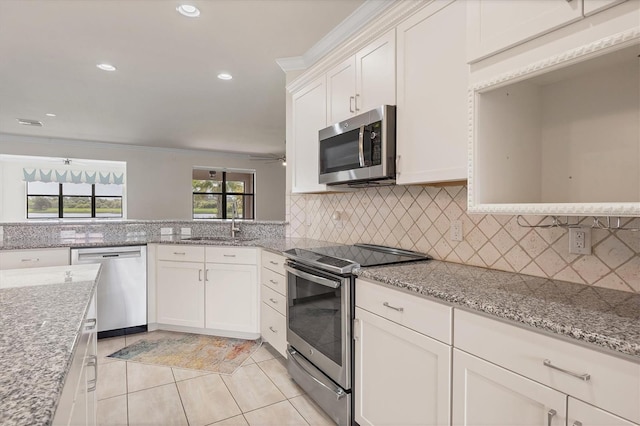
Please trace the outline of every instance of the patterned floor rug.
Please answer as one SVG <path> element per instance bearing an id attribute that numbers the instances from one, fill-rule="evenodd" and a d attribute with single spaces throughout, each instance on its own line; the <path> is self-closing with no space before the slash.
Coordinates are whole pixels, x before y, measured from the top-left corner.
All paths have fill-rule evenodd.
<path id="1" fill-rule="evenodd" d="M 108 356 L 121 360 L 195 370 L 205 370 L 222 374 L 231 374 L 261 346 L 261 339 L 250 340 L 165 331 L 156 331 L 147 334 L 140 340 Z"/>

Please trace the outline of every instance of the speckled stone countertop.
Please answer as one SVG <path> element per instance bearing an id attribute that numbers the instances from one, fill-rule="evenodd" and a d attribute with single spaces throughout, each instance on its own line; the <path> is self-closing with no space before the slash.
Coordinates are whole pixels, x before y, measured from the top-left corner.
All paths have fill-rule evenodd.
<path id="1" fill-rule="evenodd" d="M 77 338 L 82 329 L 83 322 L 98 279 L 100 264 L 81 265 L 0 271 L 0 425 L 47 425 L 51 424 L 74 354 Z M 71 270 L 71 282 L 65 282 L 65 272 Z"/>
<path id="2" fill-rule="evenodd" d="M 632 293 L 507 272 L 440 261 L 432 260 L 427 262 L 413 263 L 393 266 L 362 268 L 359 272 L 360 277 L 374 280 L 448 303 L 457 308 L 480 312 L 610 350 L 640 362 L 640 295 Z"/>

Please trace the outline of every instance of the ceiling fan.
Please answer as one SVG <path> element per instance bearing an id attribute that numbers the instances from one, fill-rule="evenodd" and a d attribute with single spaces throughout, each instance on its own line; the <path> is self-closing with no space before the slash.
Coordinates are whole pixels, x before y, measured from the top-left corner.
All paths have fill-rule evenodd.
<path id="1" fill-rule="evenodd" d="M 268 164 L 271 163 L 281 162 L 283 166 L 286 166 L 286 155 L 284 154 L 279 155 L 277 154 L 268 154 L 264 155 L 250 155 L 249 158 L 252 161 L 263 161 Z"/>

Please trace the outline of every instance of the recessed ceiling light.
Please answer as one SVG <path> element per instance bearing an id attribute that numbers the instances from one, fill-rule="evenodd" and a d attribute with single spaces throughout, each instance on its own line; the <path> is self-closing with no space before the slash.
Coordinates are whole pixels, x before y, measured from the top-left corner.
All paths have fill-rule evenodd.
<path id="1" fill-rule="evenodd" d="M 184 4 L 182 4 L 176 8 L 177 11 L 184 16 L 192 18 L 198 17 L 200 14 L 200 10 L 196 7 L 192 5 Z"/>
<path id="2" fill-rule="evenodd" d="M 45 115 L 49 117 L 56 117 L 56 114 L 52 113 L 46 113 Z"/>
<path id="3" fill-rule="evenodd" d="M 217 77 L 222 80 L 231 80 L 233 78 L 231 74 L 225 73 L 219 73 Z"/>
<path id="4" fill-rule="evenodd" d="M 43 126 L 43 123 L 41 121 L 28 119 L 21 118 L 17 118 L 18 123 L 22 125 L 30 126 L 41 127 Z"/>
<path id="5" fill-rule="evenodd" d="M 106 71 L 116 71 L 117 68 L 114 66 L 110 64 L 104 63 L 103 63 L 95 65 L 100 69 Z"/>

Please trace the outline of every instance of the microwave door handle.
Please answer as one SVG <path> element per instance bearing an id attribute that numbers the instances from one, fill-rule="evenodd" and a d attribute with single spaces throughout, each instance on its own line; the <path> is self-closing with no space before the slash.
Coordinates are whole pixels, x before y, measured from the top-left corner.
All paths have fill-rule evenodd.
<path id="1" fill-rule="evenodd" d="M 298 270 L 290 267 L 284 264 L 284 269 L 290 273 L 301 278 L 306 279 L 310 281 L 330 288 L 337 289 L 341 284 L 340 282 L 331 280 L 323 277 L 321 277 Z"/>
<path id="2" fill-rule="evenodd" d="M 360 167 L 365 167 L 364 145 L 364 140 L 365 126 L 361 126 L 359 130 L 358 149 L 359 147 L 359 163 Z"/>

